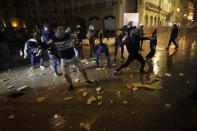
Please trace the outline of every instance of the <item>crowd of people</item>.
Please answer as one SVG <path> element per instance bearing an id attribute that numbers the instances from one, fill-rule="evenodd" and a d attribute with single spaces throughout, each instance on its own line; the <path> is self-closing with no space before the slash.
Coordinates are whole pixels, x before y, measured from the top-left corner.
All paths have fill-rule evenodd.
<path id="1" fill-rule="evenodd" d="M 40 58 L 40 67 L 42 70 L 46 68 L 43 66 L 44 61 L 43 54 L 44 50 L 46 50 L 50 61 L 52 62 L 51 69 L 52 67 L 55 77 L 59 76 L 57 69 L 57 65 L 61 65 L 61 68 L 63 72 L 64 77 L 69 84 L 68 90 L 72 91 L 74 88 L 71 78 L 69 74 L 69 65 L 75 65 L 83 75 L 85 80 L 88 85 L 92 83 L 88 78 L 86 71 L 82 64 L 80 63 L 79 59 L 84 59 L 83 46 L 83 35 L 81 31 L 81 26 L 79 25 L 72 29 L 68 27 L 66 28 L 62 25 L 58 25 L 55 30 L 51 30 L 49 24 L 44 24 L 42 32 L 33 31 L 33 37 L 25 43 L 24 52 L 24 58 L 30 56 L 31 60 L 31 70 L 35 69 L 35 58 L 38 57 Z M 143 57 L 140 53 L 140 49 L 141 51 L 143 46 L 143 41 L 148 40 L 150 41 L 150 51 L 146 57 L 149 60 L 153 58 L 156 52 L 157 40 L 157 29 L 155 29 L 152 35 L 146 35 L 149 37 L 145 37 L 143 30 L 143 24 L 138 28 L 134 26 L 132 21 L 117 31 L 115 38 L 114 51 L 115 60 L 113 61 L 117 61 L 117 56 L 118 48 L 121 48 L 121 59 L 125 60 L 124 53 L 124 48 L 125 44 L 129 55 L 125 63 L 123 64 L 112 73 L 113 77 L 115 75 L 124 68 L 128 66 L 133 60 L 139 61 L 141 65 L 140 73 L 145 74 L 147 73 L 144 69 L 146 63 Z M 97 69 L 99 66 L 99 56 L 101 53 L 105 53 L 107 64 L 107 68 L 111 67 L 110 63 L 110 59 L 109 48 L 107 44 L 103 42 L 104 35 L 102 29 L 100 29 L 96 36 L 95 34 L 95 30 L 94 26 L 90 25 L 86 35 L 86 37 L 89 41 L 89 58 L 94 58 Z M 167 49 L 169 49 L 171 42 L 174 42 L 177 50 L 178 46 L 175 41 L 175 40 L 178 35 L 178 29 L 175 23 L 172 32 Z M 96 46 L 95 42 L 96 37 L 100 41 Z"/>

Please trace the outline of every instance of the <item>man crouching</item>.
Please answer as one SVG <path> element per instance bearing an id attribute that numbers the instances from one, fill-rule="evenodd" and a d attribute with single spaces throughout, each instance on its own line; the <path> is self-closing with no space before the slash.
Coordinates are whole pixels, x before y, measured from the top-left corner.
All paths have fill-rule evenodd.
<path id="1" fill-rule="evenodd" d="M 69 67 L 70 65 L 74 65 L 82 72 L 83 76 L 85 79 L 87 84 L 91 84 L 92 82 L 88 80 L 87 74 L 86 71 L 83 66 L 78 60 L 75 56 L 74 47 L 73 49 L 72 40 L 73 38 L 77 38 L 77 34 L 73 34 L 69 28 L 65 31 L 62 25 L 58 25 L 54 35 L 51 40 L 48 41 L 47 44 L 52 44 L 53 42 L 58 51 L 59 56 L 61 60 L 61 67 L 63 71 L 63 74 L 66 80 L 68 81 L 69 85 L 68 91 L 70 91 L 74 90 L 74 86 L 73 85 L 72 80 L 69 74 Z"/>

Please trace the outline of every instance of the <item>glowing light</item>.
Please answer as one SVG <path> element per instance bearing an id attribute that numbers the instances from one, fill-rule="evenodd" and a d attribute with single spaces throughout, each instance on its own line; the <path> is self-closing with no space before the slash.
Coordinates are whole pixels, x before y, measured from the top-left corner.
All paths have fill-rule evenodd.
<path id="1" fill-rule="evenodd" d="M 3 24 L 5 28 L 6 26 L 6 24 L 4 20 L 3 19 Z"/>
<path id="2" fill-rule="evenodd" d="M 180 12 L 180 8 L 177 8 L 177 12 Z"/>
<path id="3" fill-rule="evenodd" d="M 187 15 L 188 14 L 184 14 L 185 18 Z"/>
<path id="4" fill-rule="evenodd" d="M 173 24 L 171 21 L 169 24 L 170 28 Z"/>
<path id="5" fill-rule="evenodd" d="M 27 23 L 23 22 L 23 28 L 26 28 L 26 24 Z"/>
<path id="6" fill-rule="evenodd" d="M 12 24 L 13 27 L 18 27 L 18 23 L 15 21 L 13 21 Z"/>
<path id="7" fill-rule="evenodd" d="M 189 15 L 188 18 L 189 20 L 193 20 L 193 16 L 191 15 Z"/>

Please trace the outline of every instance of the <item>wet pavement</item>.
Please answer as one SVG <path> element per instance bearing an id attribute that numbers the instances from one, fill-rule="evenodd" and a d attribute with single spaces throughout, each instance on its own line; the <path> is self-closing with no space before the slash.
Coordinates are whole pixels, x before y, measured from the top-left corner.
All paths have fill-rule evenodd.
<path id="1" fill-rule="evenodd" d="M 172 48 L 168 52 L 164 49 L 167 45 L 169 37 L 169 33 L 160 33 L 158 39 L 158 45 L 156 54 L 152 61 L 147 61 L 145 69 L 149 73 L 146 75 L 139 74 L 139 63 L 135 61 L 127 68 L 121 71 L 116 77 L 111 76 L 113 70 L 125 61 L 119 59 L 116 63 L 113 60 L 113 46 L 110 46 L 112 68 L 106 69 L 104 55 L 100 56 L 100 60 L 101 68 L 96 69 L 93 60 L 83 61 L 84 66 L 86 67 L 89 78 L 94 81 L 94 85 L 86 85 L 80 73 L 73 67 L 71 67 L 72 73 L 71 73 L 74 83 L 77 88 L 72 92 L 67 91 L 68 84 L 63 80 L 63 76 L 54 77 L 52 70 L 49 66 L 49 62 L 44 64 L 48 67 L 44 70 L 37 68 L 30 72 L 29 66 L 16 68 L 1 72 L 0 77 L 0 131 L 48 131 L 52 130 L 57 131 L 82 131 L 86 130 L 97 131 L 167 131 L 195 130 L 197 127 L 197 104 L 189 100 L 189 96 L 196 80 L 197 68 L 197 48 L 196 44 L 197 38 L 197 33 L 192 32 L 179 37 L 179 48 L 177 51 Z M 143 57 L 149 52 L 149 42 L 145 42 L 144 46 Z M 24 90 L 18 92 L 16 90 L 26 85 Z M 136 83 L 144 84 L 138 88 Z M 57 70 L 61 73 L 60 66 Z M 85 53 L 89 49 L 85 47 Z M 124 56 L 127 56 L 126 51 Z"/>

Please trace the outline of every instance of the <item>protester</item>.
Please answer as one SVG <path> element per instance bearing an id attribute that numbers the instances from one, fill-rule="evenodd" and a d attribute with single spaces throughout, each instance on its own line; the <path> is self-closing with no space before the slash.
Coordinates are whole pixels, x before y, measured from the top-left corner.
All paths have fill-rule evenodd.
<path id="1" fill-rule="evenodd" d="M 89 54 L 90 58 L 92 58 L 92 54 L 95 53 L 95 38 L 94 34 L 95 36 L 95 31 L 94 26 L 90 25 L 89 28 L 88 32 L 86 36 L 89 41 L 90 49 L 90 56 Z"/>
<path id="2" fill-rule="evenodd" d="M 166 49 L 167 50 L 168 50 L 171 44 L 171 42 L 173 42 L 175 46 L 175 50 L 176 48 L 177 50 L 178 46 L 176 42 L 176 38 L 178 37 L 178 28 L 176 24 L 174 24 L 173 27 L 170 38 L 168 45 Z"/>
<path id="3" fill-rule="evenodd" d="M 118 53 L 118 47 L 119 49 L 118 45 L 120 45 L 125 34 L 121 31 L 118 31 L 115 38 L 115 49 L 114 54 L 115 56 L 114 61 L 116 61 L 117 51 Z M 124 46 L 121 46 L 121 57 L 124 61 L 125 60 L 124 55 Z"/>
<path id="4" fill-rule="evenodd" d="M 146 57 L 146 58 L 150 59 L 154 56 L 156 52 L 157 40 L 157 30 L 156 28 L 152 34 L 151 38 L 150 39 L 150 47 L 151 51 L 149 53 Z"/>
<path id="5" fill-rule="evenodd" d="M 47 48 L 48 56 L 49 56 L 49 60 L 52 61 L 52 65 L 49 66 L 53 69 L 54 75 L 54 76 L 58 76 L 57 65 L 58 61 L 59 63 L 58 58 L 58 56 L 56 54 L 56 49 L 52 46 L 51 46 Z M 50 29 L 48 24 L 44 24 L 43 27 L 44 29 L 42 37 L 41 36 L 42 42 L 46 43 L 53 37 L 54 33 L 51 29 Z"/>
<path id="6" fill-rule="evenodd" d="M 30 70 L 33 70 L 35 67 L 35 58 L 36 56 L 38 57 L 39 55 L 40 59 L 40 67 L 41 69 L 45 69 L 44 65 L 43 67 L 44 61 L 44 60 L 42 52 L 42 48 L 40 38 L 40 37 L 36 32 L 33 34 L 33 38 L 28 40 L 25 44 L 24 51 L 24 57 L 26 60 L 27 56 L 29 56 L 30 54 L 31 58 L 31 66 Z"/>
<path id="7" fill-rule="evenodd" d="M 99 60 L 98 56 L 102 53 L 105 53 L 107 64 L 108 69 L 110 66 L 110 60 L 109 49 L 107 45 L 103 43 L 103 41 L 104 40 L 100 39 L 100 42 L 96 47 L 95 59 L 97 68 L 99 67 Z"/>
<path id="8" fill-rule="evenodd" d="M 137 27 L 133 27 L 133 29 L 131 29 L 128 35 L 128 37 L 118 46 L 126 45 L 127 49 L 127 50 L 129 54 L 128 58 L 125 64 L 122 65 L 114 71 L 112 75 L 114 76 L 115 75 L 124 68 L 128 66 L 133 60 L 136 60 L 140 62 L 141 64 L 140 72 L 143 74 L 147 73 L 144 70 L 145 65 L 145 61 L 143 57 L 139 54 L 140 47 L 139 46 L 139 42 L 138 44 L 139 39 L 142 40 L 146 40 L 150 39 L 145 37 L 144 38 L 140 38 L 139 36 L 139 33 L 136 28 Z"/>
<path id="9" fill-rule="evenodd" d="M 69 67 L 70 65 L 74 65 L 82 72 L 83 76 L 85 79 L 87 84 L 91 84 L 92 82 L 89 80 L 88 79 L 86 71 L 83 66 L 78 60 L 75 56 L 74 50 L 73 47 L 72 42 L 71 42 L 73 38 L 77 38 L 77 34 L 73 34 L 70 29 L 67 29 L 65 32 L 62 25 L 58 25 L 60 26 L 57 26 L 55 34 L 52 38 L 52 39 L 47 42 L 48 45 L 50 45 L 54 43 L 58 51 L 59 56 L 61 60 L 61 65 L 63 72 L 63 74 L 66 80 L 68 81 L 69 85 L 68 91 L 70 91 L 74 90 L 74 86 L 73 85 L 72 80 L 69 74 Z"/>

